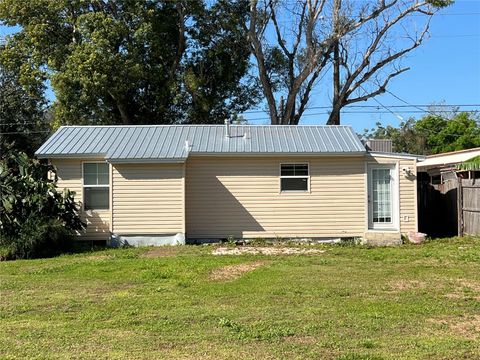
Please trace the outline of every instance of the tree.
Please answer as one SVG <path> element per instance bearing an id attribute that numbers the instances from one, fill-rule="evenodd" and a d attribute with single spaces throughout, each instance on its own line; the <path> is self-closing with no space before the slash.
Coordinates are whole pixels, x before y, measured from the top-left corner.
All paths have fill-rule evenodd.
<path id="1" fill-rule="evenodd" d="M 246 25 L 251 51 L 256 60 L 259 76 L 272 124 L 297 124 L 308 104 L 312 90 L 329 72 L 329 63 L 333 68 L 333 89 L 332 110 L 327 124 L 340 124 L 340 109 L 353 103 L 366 100 L 384 92 L 390 80 L 409 69 L 398 65 L 397 60 L 420 45 L 428 31 L 429 20 L 436 10 L 450 4 L 452 0 L 387 0 L 358 2 L 351 0 L 305 0 L 301 1 L 263 0 L 251 0 L 250 19 Z M 417 32 L 407 23 L 413 15 L 423 15 L 427 19 L 423 29 Z M 267 35 L 273 32 L 275 40 L 270 42 Z M 406 40 L 401 40 L 401 36 L 406 36 Z M 407 33 L 402 35 L 402 29 Z"/>
<path id="2" fill-rule="evenodd" d="M 257 102 L 260 96 L 259 87 L 256 80 L 253 76 L 246 76 L 250 69 L 249 50 L 246 33 L 242 26 L 248 16 L 248 0 L 238 1 L 219 1 L 209 8 L 203 8 L 192 17 L 195 25 L 188 30 L 189 36 L 196 45 L 187 53 L 184 63 L 183 82 L 186 91 L 187 123 L 210 123 L 233 117 L 249 108 Z"/>
<path id="3" fill-rule="evenodd" d="M 415 129 L 416 120 L 412 118 L 404 122 L 401 122 L 398 128 L 394 127 L 390 125 L 384 126 L 380 123 L 376 123 L 376 129 L 366 130 L 362 136 L 365 139 L 388 139 L 392 140 L 393 151 L 402 153 L 425 154 L 427 150 L 425 137 Z"/>
<path id="4" fill-rule="evenodd" d="M 464 112 L 454 112 L 451 118 L 446 118 L 433 113 L 425 116 L 418 120 L 412 118 L 400 124 L 398 128 L 389 125 L 385 127 L 378 123 L 376 129 L 366 130 L 362 137 L 366 138 L 391 139 L 393 144 L 393 151 L 427 155 L 472 148 L 476 147 L 480 147 L 480 123 L 478 117 Z"/>
<path id="5" fill-rule="evenodd" d="M 430 153 L 434 154 L 439 153 L 467 149 L 476 147 L 480 147 L 480 124 L 478 118 L 474 118 L 468 113 L 459 113 L 448 119 L 433 115 L 428 115 L 419 120 L 415 126 L 416 131 L 421 134 L 426 138 L 426 146 Z"/>
<path id="6" fill-rule="evenodd" d="M 248 75 L 248 51 L 243 30 L 236 22 L 243 22 L 248 10 L 247 0 L 232 2 L 223 0 L 208 8 L 202 0 L 155 1 L 151 0 L 92 0 L 88 1 L 54 0 L 33 0 L 20 3 L 16 0 L 0 0 L 0 22 L 21 27 L 19 32 L 8 38 L 1 60 L 6 66 L 19 72 L 21 85 L 35 87 L 49 79 L 56 96 L 53 108 L 56 121 L 65 124 L 132 124 L 192 122 L 198 109 L 202 110 L 201 118 L 210 122 L 221 121 L 232 112 L 242 111 L 252 103 L 252 99 L 244 96 L 253 85 L 245 80 Z M 224 45 L 231 42 L 235 45 L 229 47 Z"/>
<path id="7" fill-rule="evenodd" d="M 54 172 L 53 167 L 30 158 L 24 153 L 12 151 L 0 161 L 0 258 L 27 258 L 53 255 L 69 249 L 74 235 L 74 231 L 83 229 L 85 225 L 78 216 L 78 206 L 74 201 L 74 193 L 67 190 L 62 194 L 56 190 L 55 181 L 47 179 L 47 172 Z"/>
<path id="8" fill-rule="evenodd" d="M 480 171 L 480 156 L 476 156 L 462 163 L 458 164 L 457 164 L 456 168 L 461 170 L 474 171 Z"/>
<path id="9" fill-rule="evenodd" d="M 0 158 L 4 156 L 12 149 L 23 151 L 31 156 L 47 135 L 48 127 L 45 121 L 45 103 L 44 99 L 39 92 L 33 94 L 26 91 L 19 83 L 18 76 L 0 66 Z"/>

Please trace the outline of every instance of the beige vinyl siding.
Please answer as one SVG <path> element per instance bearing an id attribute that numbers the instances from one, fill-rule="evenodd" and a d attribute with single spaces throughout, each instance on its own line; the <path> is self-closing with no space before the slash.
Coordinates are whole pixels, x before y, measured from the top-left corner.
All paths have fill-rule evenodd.
<path id="1" fill-rule="evenodd" d="M 408 233 L 410 231 L 417 231 L 418 227 L 417 210 L 417 195 L 416 191 L 417 186 L 416 177 L 416 160 L 412 159 L 405 159 L 390 157 L 392 158 L 384 157 L 375 157 L 367 156 L 367 162 L 386 163 L 393 163 L 398 164 L 399 188 L 399 214 L 400 232 L 404 234 Z M 402 171 L 403 168 L 410 168 L 413 176 L 407 178 Z"/>
<path id="2" fill-rule="evenodd" d="M 193 238 L 226 237 L 230 235 L 237 237 L 343 237 L 362 236 L 365 230 L 365 173 L 364 157 L 227 157 L 192 157 L 187 160 L 186 177 L 186 204 L 187 236 Z M 309 163 L 310 173 L 310 193 L 280 193 L 280 163 Z"/>
<path id="3" fill-rule="evenodd" d="M 57 170 L 57 174 L 58 180 L 57 185 L 58 189 L 63 189 L 67 188 L 76 193 L 75 197 L 75 201 L 83 203 L 82 161 L 77 159 L 55 159 L 50 161 Z M 108 240 L 110 233 L 109 229 L 110 225 L 110 210 L 101 210 L 99 211 L 81 211 L 81 218 L 87 225 L 87 229 L 79 234 L 79 240 Z"/>
<path id="4" fill-rule="evenodd" d="M 418 231 L 417 200 L 417 182 L 416 178 L 417 174 L 416 169 L 416 160 L 408 160 L 402 159 L 400 162 L 400 231 L 405 234 L 411 231 Z M 409 167 L 414 175 L 412 178 L 406 178 L 401 170 L 404 167 Z M 404 218 L 408 216 L 408 220 Z"/>
<path id="5" fill-rule="evenodd" d="M 113 232 L 117 234 L 172 234 L 184 232 L 184 205 L 183 164 L 118 164 L 113 166 Z"/>

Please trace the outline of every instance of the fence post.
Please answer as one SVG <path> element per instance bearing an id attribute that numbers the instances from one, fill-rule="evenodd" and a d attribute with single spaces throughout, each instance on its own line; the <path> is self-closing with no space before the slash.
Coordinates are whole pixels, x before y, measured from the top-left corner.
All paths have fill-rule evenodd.
<path id="1" fill-rule="evenodd" d="M 458 236 L 463 236 L 463 194 L 462 179 L 458 177 L 457 198 L 457 218 L 458 232 Z"/>

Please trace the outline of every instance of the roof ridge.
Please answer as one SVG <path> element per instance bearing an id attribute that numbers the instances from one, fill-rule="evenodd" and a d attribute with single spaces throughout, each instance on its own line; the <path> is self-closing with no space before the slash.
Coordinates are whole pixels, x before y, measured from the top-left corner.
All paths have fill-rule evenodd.
<path id="1" fill-rule="evenodd" d="M 90 127 L 101 128 L 99 127 L 108 128 L 117 128 L 124 127 L 122 128 L 133 127 L 223 127 L 225 124 L 136 124 L 132 124 L 130 125 L 61 125 L 60 128 L 83 128 Z M 315 124 L 303 124 L 293 125 L 281 124 L 277 125 L 265 124 L 229 124 L 232 126 L 264 127 L 289 127 L 293 128 L 300 127 L 323 127 L 327 128 L 338 127 L 353 127 L 350 125 L 337 125 Z"/>

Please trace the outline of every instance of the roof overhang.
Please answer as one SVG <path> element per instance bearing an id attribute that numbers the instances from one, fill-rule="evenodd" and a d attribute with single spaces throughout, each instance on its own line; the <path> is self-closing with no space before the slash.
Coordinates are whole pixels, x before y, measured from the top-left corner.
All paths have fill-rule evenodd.
<path id="1" fill-rule="evenodd" d="M 106 156 L 106 154 L 90 154 L 92 153 L 86 154 L 44 154 L 46 153 L 41 154 L 35 153 L 35 156 L 39 159 L 100 159 L 104 160 Z"/>
<path id="2" fill-rule="evenodd" d="M 375 152 L 367 152 L 367 154 L 376 157 L 391 158 L 406 159 L 419 161 L 423 161 L 427 158 L 426 157 L 421 155 L 408 154 L 398 153 Z"/>
<path id="3" fill-rule="evenodd" d="M 169 158 L 166 159 L 162 158 L 156 158 L 148 159 L 144 158 L 141 158 L 137 159 L 106 159 L 107 162 L 113 164 L 148 164 L 161 163 L 178 164 L 186 162 L 186 158 L 173 158 L 175 159 Z"/>

